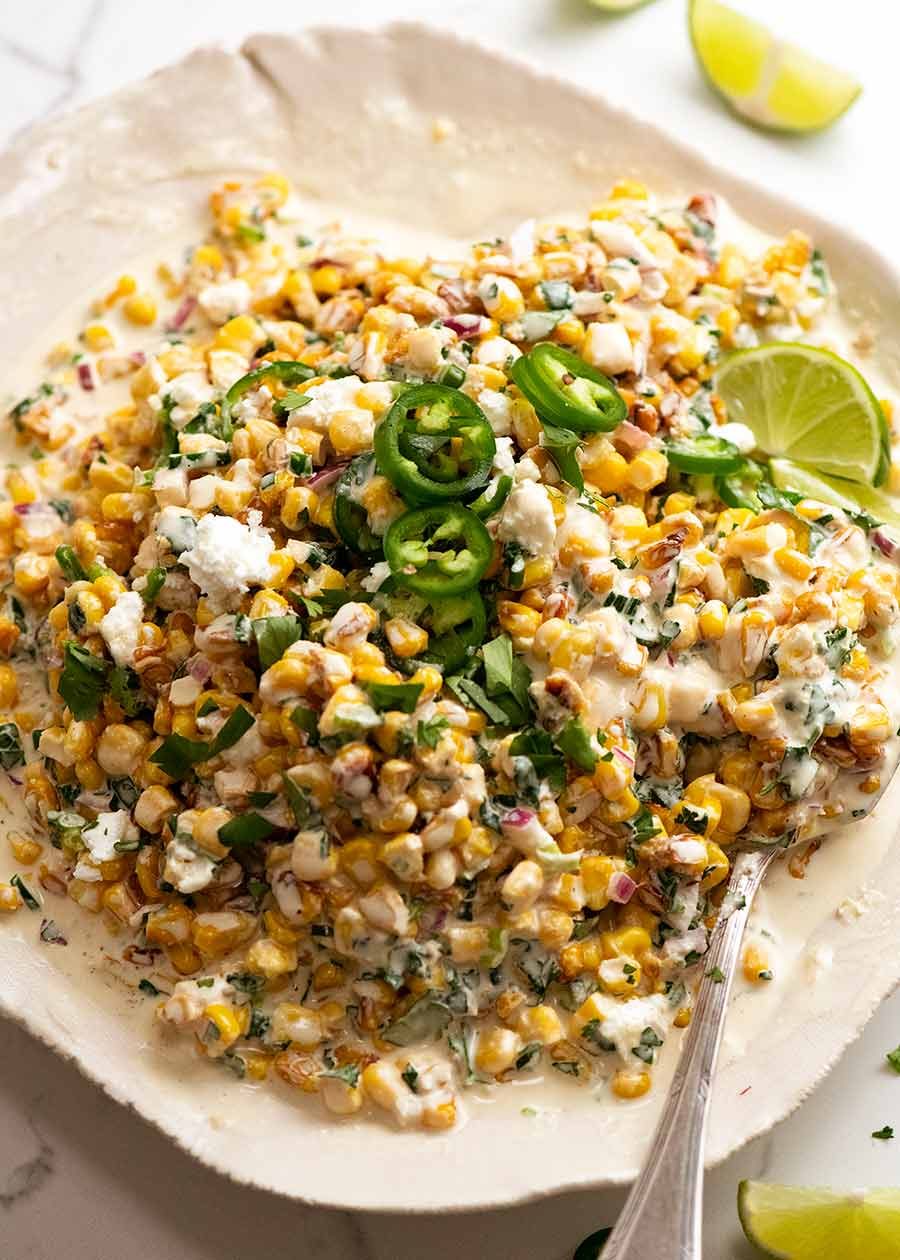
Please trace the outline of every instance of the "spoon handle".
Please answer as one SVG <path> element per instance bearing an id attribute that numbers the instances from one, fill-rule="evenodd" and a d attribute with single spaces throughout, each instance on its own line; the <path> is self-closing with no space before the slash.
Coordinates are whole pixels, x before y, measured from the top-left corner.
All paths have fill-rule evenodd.
<path id="1" fill-rule="evenodd" d="M 735 862 L 726 901 L 735 908 L 716 927 L 709 950 L 703 960 L 704 972 L 688 1032 L 665 1105 L 650 1146 L 647 1161 L 630 1194 L 602 1254 L 602 1260 L 701 1260 L 701 1239 L 705 1132 L 711 1092 L 711 1084 L 722 1035 L 732 982 L 752 901 L 774 855 L 773 851 L 743 852 Z"/>

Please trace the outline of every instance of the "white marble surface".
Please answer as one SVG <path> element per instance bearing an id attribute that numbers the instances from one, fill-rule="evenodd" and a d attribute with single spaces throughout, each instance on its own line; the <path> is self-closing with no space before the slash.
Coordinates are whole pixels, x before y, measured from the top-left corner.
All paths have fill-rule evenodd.
<path id="1" fill-rule="evenodd" d="M 419 18 L 514 49 L 680 131 L 710 153 L 850 225 L 895 253 L 900 167 L 893 155 L 898 103 L 895 51 L 900 20 L 881 0 L 856 0 L 852 7 L 834 0 L 754 0 L 752 7 L 863 76 L 867 91 L 859 104 L 832 133 L 806 140 L 778 140 L 745 128 L 715 105 L 694 69 L 685 33 L 683 0 L 662 0 L 626 19 L 603 20 L 579 0 L 351 0 L 330 4 L 315 0 L 125 0 L 31 0 L 31 4 L 0 6 L 0 141 L 47 113 L 107 92 L 212 39 L 234 44 L 254 29 L 291 29 L 320 22 L 373 24 L 394 17 Z M 358 1215 L 310 1209 L 232 1184 L 203 1169 L 10 1023 L 0 1022 L 0 1255 L 9 1260 L 118 1260 L 126 1254 L 170 1260 L 235 1260 L 253 1255 L 272 1257 L 315 1256 L 317 1260 L 456 1260 L 459 1255 L 496 1260 L 566 1260 L 581 1237 L 614 1218 L 621 1193 L 575 1194 L 503 1212 L 429 1218 Z M 741 1176 L 839 1185 L 900 1184 L 900 1142 L 874 1142 L 869 1133 L 890 1123 L 900 1132 L 900 1080 L 884 1065 L 884 1053 L 900 1042 L 900 995 L 892 997 L 822 1087 L 794 1116 L 710 1175 L 707 1190 L 706 1260 L 751 1260 L 735 1218 L 735 1190 Z M 239 104 L 223 101 L 223 119 Z"/>

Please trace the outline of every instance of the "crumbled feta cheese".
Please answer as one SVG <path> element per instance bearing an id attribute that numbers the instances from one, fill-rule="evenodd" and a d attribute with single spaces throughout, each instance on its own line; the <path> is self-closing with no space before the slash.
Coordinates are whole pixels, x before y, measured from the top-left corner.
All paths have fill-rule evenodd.
<path id="1" fill-rule="evenodd" d="M 216 388 L 222 391 L 226 391 L 239 379 L 248 372 L 246 357 L 234 351 L 228 350 L 210 350 L 208 354 L 208 368 L 211 381 Z"/>
<path id="2" fill-rule="evenodd" d="M 212 400 L 215 391 L 203 371 L 187 371 L 168 381 L 164 389 L 164 395 L 172 399 L 175 405 L 171 408 L 169 417 L 174 429 L 180 429 L 195 417 L 201 405 Z"/>
<path id="3" fill-rule="evenodd" d="M 521 351 L 513 342 L 501 337 L 492 337 L 480 342 L 473 356 L 473 361 L 479 364 L 503 368 L 509 362 L 521 357 Z"/>
<path id="4" fill-rule="evenodd" d="M 143 621 L 144 604 L 141 595 L 133 590 L 119 594 L 114 604 L 100 621 L 99 629 L 117 666 L 131 665 L 138 645 L 141 625 Z"/>
<path id="5" fill-rule="evenodd" d="M 391 575 L 390 565 L 386 561 L 382 561 L 373 564 L 368 575 L 361 582 L 362 589 L 372 593 L 378 591 Z"/>
<path id="6" fill-rule="evenodd" d="M 502 541 L 516 542 L 533 555 L 544 556 L 552 554 L 556 533 L 556 524 L 552 505 L 546 487 L 526 478 L 516 483 L 503 510 L 497 534 Z"/>
<path id="7" fill-rule="evenodd" d="M 165 506 L 158 516 L 155 529 L 157 535 L 166 538 L 169 542 L 173 553 L 178 557 L 195 543 L 197 522 L 191 514 L 173 506 Z"/>
<path id="8" fill-rule="evenodd" d="M 511 420 L 512 408 L 511 401 L 507 395 L 493 389 L 482 389 L 477 397 L 477 402 L 490 424 L 492 430 L 497 437 L 507 437 L 511 432 Z"/>
<path id="9" fill-rule="evenodd" d="M 212 879 L 217 864 L 206 854 L 198 852 L 186 842 L 180 839 L 174 839 L 168 845 L 165 852 L 165 860 L 163 878 L 180 892 L 186 894 L 194 893 L 208 886 Z"/>
<path id="10" fill-rule="evenodd" d="M 153 492 L 160 507 L 171 506 L 181 507 L 186 506 L 188 497 L 188 482 L 187 471 L 183 468 L 157 470 L 153 476 Z"/>
<path id="11" fill-rule="evenodd" d="M 119 852 L 115 849 L 115 845 L 138 835 L 127 811 L 122 810 L 99 814 L 94 824 L 84 828 L 81 834 L 92 859 L 97 863 L 113 860 L 119 856 Z"/>
<path id="12" fill-rule="evenodd" d="M 496 449 L 492 469 L 499 474 L 513 475 L 515 471 L 515 457 L 513 439 L 507 436 L 496 437 Z"/>
<path id="13" fill-rule="evenodd" d="M 357 405 L 357 398 L 363 383 L 357 375 L 329 379 L 307 390 L 306 395 L 312 401 L 290 412 L 289 427 L 299 426 L 320 431 L 326 431 L 330 421 L 336 414 L 361 410 Z"/>
<path id="14" fill-rule="evenodd" d="M 266 529 L 256 524 L 245 525 L 230 517 L 207 514 L 198 523 L 193 547 L 181 555 L 181 562 L 187 566 L 191 579 L 207 597 L 214 610 L 220 611 L 234 606 L 251 585 L 265 585 L 270 575 L 269 561 L 274 548 L 274 541 Z"/>
<path id="15" fill-rule="evenodd" d="M 626 1063 L 634 1064 L 633 1049 L 641 1044 L 641 1036 L 647 1028 L 651 1029 L 661 1040 L 665 1038 L 673 1011 L 664 995 L 658 994 L 643 998 L 636 997 L 623 1001 L 597 994 L 593 996 L 595 1004 L 602 1013 L 601 1033 L 604 1039 L 614 1044 L 618 1053 Z"/>
<path id="16" fill-rule="evenodd" d="M 209 285 L 198 294 L 198 303 L 201 309 L 214 324 L 221 325 L 231 318 L 247 311 L 251 300 L 251 291 L 249 285 L 243 279 L 232 279 L 227 281 Z"/>
<path id="17" fill-rule="evenodd" d="M 634 364 L 634 353 L 631 341 L 626 328 L 621 323 L 594 323 L 589 326 L 582 350 L 585 360 L 610 376 L 633 370 Z"/>

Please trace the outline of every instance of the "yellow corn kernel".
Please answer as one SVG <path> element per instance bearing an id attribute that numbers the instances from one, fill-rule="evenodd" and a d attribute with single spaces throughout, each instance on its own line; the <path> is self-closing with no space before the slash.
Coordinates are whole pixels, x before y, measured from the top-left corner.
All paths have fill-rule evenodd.
<path id="1" fill-rule="evenodd" d="M 696 497 L 683 492 L 675 492 L 667 496 L 664 504 L 663 511 L 664 516 L 668 516 L 678 514 L 684 512 L 692 512 L 696 505 Z"/>
<path id="2" fill-rule="evenodd" d="M 9 846 L 16 861 L 24 865 L 31 865 L 43 852 L 42 847 L 37 841 L 24 835 L 22 832 L 12 831 L 8 835 Z"/>
<path id="3" fill-rule="evenodd" d="M 627 483 L 636 489 L 646 492 L 665 481 L 668 473 L 668 461 L 663 452 L 650 447 L 647 447 L 636 455 L 628 465 Z"/>
<path id="4" fill-rule="evenodd" d="M 484 1032 L 479 1037 L 475 1055 L 475 1062 L 477 1069 L 494 1076 L 511 1067 L 522 1048 L 521 1040 L 517 1033 L 509 1029 L 497 1027 Z"/>
<path id="5" fill-rule="evenodd" d="M 645 680 L 640 684 L 633 704 L 632 721 L 636 728 L 643 731 L 656 731 L 665 726 L 667 719 L 667 698 L 665 690 L 661 683 Z"/>
<path id="6" fill-rule="evenodd" d="M 564 1032 L 561 1021 L 557 1013 L 551 1006 L 540 1004 L 521 1011 L 516 1022 L 517 1031 L 525 1043 L 538 1042 L 543 1045 L 552 1045 L 564 1038 Z"/>
<path id="7" fill-rule="evenodd" d="M 194 916 L 191 910 L 182 903 L 178 902 L 162 907 L 151 912 L 146 919 L 145 933 L 148 943 L 169 948 L 188 944 L 190 940 L 190 928 Z M 159 895 L 158 888 L 149 895 Z"/>
<path id="8" fill-rule="evenodd" d="M 604 494 L 618 493 L 628 482 L 629 468 L 628 462 L 615 449 L 606 437 L 590 438 L 584 445 L 581 461 L 585 479 Z"/>
<path id="9" fill-rule="evenodd" d="M 252 944 L 247 953 L 247 967 L 252 973 L 264 976 L 267 981 L 277 980 L 281 976 L 291 974 L 297 969 L 298 961 L 296 945 L 282 943 L 272 939 L 259 939 Z"/>
<path id="10" fill-rule="evenodd" d="M 794 578 L 803 581 L 808 581 L 812 574 L 815 567 L 812 561 L 801 552 L 789 547 L 776 550 L 773 557 L 783 572 Z"/>
<path id="11" fill-rule="evenodd" d="M 407 619 L 402 617 L 395 617 L 388 620 L 385 624 L 385 633 L 392 650 L 396 655 L 402 659 L 419 655 L 428 647 L 428 635 L 425 630 Z"/>
<path id="12" fill-rule="evenodd" d="M 612 1078 L 611 1088 L 614 1094 L 622 1100 L 633 1100 L 643 1096 L 648 1092 L 651 1086 L 651 1078 L 649 1072 L 631 1069 L 619 1069 Z"/>
<path id="13" fill-rule="evenodd" d="M 768 959 L 760 946 L 754 943 L 750 943 L 745 946 L 742 957 L 742 971 L 746 980 L 751 983 L 765 982 L 771 978 Z"/>
<path id="14" fill-rule="evenodd" d="M 544 585 L 549 581 L 553 571 L 553 561 L 547 557 L 531 558 L 525 562 L 521 589 L 524 591 L 534 587 Z"/>
<path id="15" fill-rule="evenodd" d="M 38 498 L 39 490 L 35 485 L 17 469 L 13 469 L 9 473 L 5 482 L 13 503 L 18 505 L 33 502 Z M 10 522 L 10 529 L 16 521 L 13 517 Z"/>
<path id="16" fill-rule="evenodd" d="M 374 429 L 374 419 L 371 413 L 360 409 L 337 412 L 328 423 L 329 439 L 338 457 L 349 457 L 371 448 Z"/>
<path id="17" fill-rule="evenodd" d="M 714 642 L 720 640 L 724 635 L 727 623 L 728 613 L 727 607 L 721 600 L 713 599 L 706 602 L 701 609 L 698 615 L 698 626 L 701 636 L 705 641 Z"/>
<path id="18" fill-rule="evenodd" d="M 739 731 L 763 739 L 772 737 L 778 730 L 777 714 L 773 703 L 762 698 L 747 699 L 736 705 L 733 715 L 734 724 Z"/>
<path id="19" fill-rule="evenodd" d="M 540 614 L 530 607 L 510 600 L 501 600 L 498 606 L 498 619 L 500 626 L 514 638 L 531 640 L 541 622 Z"/>
<path id="20" fill-rule="evenodd" d="M 312 284 L 316 295 L 322 298 L 334 297 L 344 286 L 345 282 L 343 270 L 339 267 L 331 264 L 325 264 L 315 268 L 311 275 Z"/>
<path id="21" fill-rule="evenodd" d="M 590 854 L 592 855 L 581 859 L 581 881 L 585 891 L 585 905 L 590 907 L 590 910 L 604 910 L 609 904 L 609 882 L 615 871 L 615 864 L 612 858 L 605 857 L 601 854 Z"/>
<path id="22" fill-rule="evenodd" d="M 18 556 L 14 565 L 13 581 L 16 587 L 20 592 L 26 595 L 36 595 L 47 587 L 55 564 L 54 560 L 48 556 L 26 552 Z"/>
<path id="23" fill-rule="evenodd" d="M 231 1045 L 243 1035 L 246 1027 L 247 1017 L 242 1011 L 238 1011 L 221 1003 L 214 1003 L 205 1008 L 204 1015 L 218 1030 L 219 1036 L 216 1042 L 217 1048 L 225 1048 Z"/>
<path id="24" fill-rule="evenodd" d="M 112 333 L 106 325 L 101 323 L 94 323 L 85 327 L 82 333 L 82 340 L 89 350 L 94 351 L 108 350 L 114 346 L 114 339 Z"/>
<path id="25" fill-rule="evenodd" d="M 425 665 L 416 670 L 409 680 L 412 684 L 419 684 L 424 688 L 419 701 L 424 702 L 435 698 L 441 692 L 443 685 L 443 678 L 439 670 L 435 666 Z"/>
<path id="26" fill-rule="evenodd" d="M 113 306 L 118 300 L 135 292 L 137 287 L 136 279 L 131 274 L 123 274 L 118 279 L 115 286 L 103 299 L 103 305 L 107 307 Z"/>
<path id="27" fill-rule="evenodd" d="M 127 297 L 123 305 L 123 310 L 126 317 L 131 323 L 141 326 L 148 326 L 156 320 L 157 314 L 157 304 L 152 296 L 145 293 L 137 293 Z"/>
<path id="28" fill-rule="evenodd" d="M 16 911 L 22 906 L 23 902 L 18 890 L 15 886 L 8 883 L 4 882 L 0 884 L 0 913 L 11 913 Z"/>
<path id="29" fill-rule="evenodd" d="M 547 909 L 540 909 L 538 913 L 538 938 L 544 947 L 553 952 L 560 950 L 570 939 L 574 926 L 574 921 L 570 915 L 561 910 Z"/>
<path id="30" fill-rule="evenodd" d="M 14 706 L 18 698 L 18 683 L 16 675 L 12 667 L 3 663 L 0 667 L 0 709 L 7 710 Z"/>
<path id="31" fill-rule="evenodd" d="M 706 892 L 724 881 L 728 876 L 730 865 L 728 858 L 718 844 L 708 840 L 706 844 L 707 852 L 707 859 L 704 869 L 706 873 L 701 881 L 701 891 Z"/>
<path id="32" fill-rule="evenodd" d="M 226 349 L 234 351 L 249 359 L 266 338 L 266 333 L 258 322 L 250 315 L 239 315 L 228 321 L 217 330 L 213 344 L 215 349 Z"/>
<path id="33" fill-rule="evenodd" d="M 627 927 L 601 933 L 600 940 L 604 957 L 609 959 L 624 956 L 639 959 L 651 948 L 651 938 L 649 933 L 645 928 L 636 926 Z"/>
<path id="34" fill-rule="evenodd" d="M 76 762 L 74 769 L 77 779 L 86 790 L 97 791 L 105 782 L 105 774 L 97 762 L 90 757 Z"/>

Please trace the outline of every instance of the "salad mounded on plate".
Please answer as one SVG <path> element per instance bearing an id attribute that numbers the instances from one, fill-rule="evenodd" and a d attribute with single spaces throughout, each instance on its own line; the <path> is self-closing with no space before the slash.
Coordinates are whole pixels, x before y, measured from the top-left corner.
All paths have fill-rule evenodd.
<path id="1" fill-rule="evenodd" d="M 462 1090 L 552 1071 L 628 1100 L 645 1094 L 665 1039 L 691 1021 L 691 969 L 703 959 L 739 837 L 783 846 L 809 837 L 797 874 L 825 828 L 867 812 L 897 761 L 898 693 L 885 682 L 894 649 L 899 590 L 892 535 L 871 516 L 889 467 L 887 413 L 852 367 L 809 342 L 833 292 L 826 263 L 797 231 L 754 258 L 721 236 L 711 195 L 668 208 L 625 180 L 579 224 L 534 221 L 447 258 L 396 257 L 333 226 L 318 232 L 280 174 L 216 190 L 209 237 L 144 290 L 127 274 L 97 302 L 76 343 L 52 350 L 44 383 L 10 411 L 23 459 L 8 468 L 0 526 L 10 582 L 1 630 L 2 766 L 22 783 L 35 828 L 9 837 L 18 872 L 0 890 L 3 911 L 39 911 L 43 941 L 66 943 L 52 916 L 66 897 L 113 929 L 106 946 L 166 1029 L 187 1033 L 201 1055 L 250 1082 L 272 1076 L 345 1116 L 367 1107 L 400 1123 L 441 1130 L 455 1124 Z M 756 941 L 743 960 L 752 983 L 777 981 L 776 963 Z M 835 424 L 846 452 L 833 464 Z"/>

